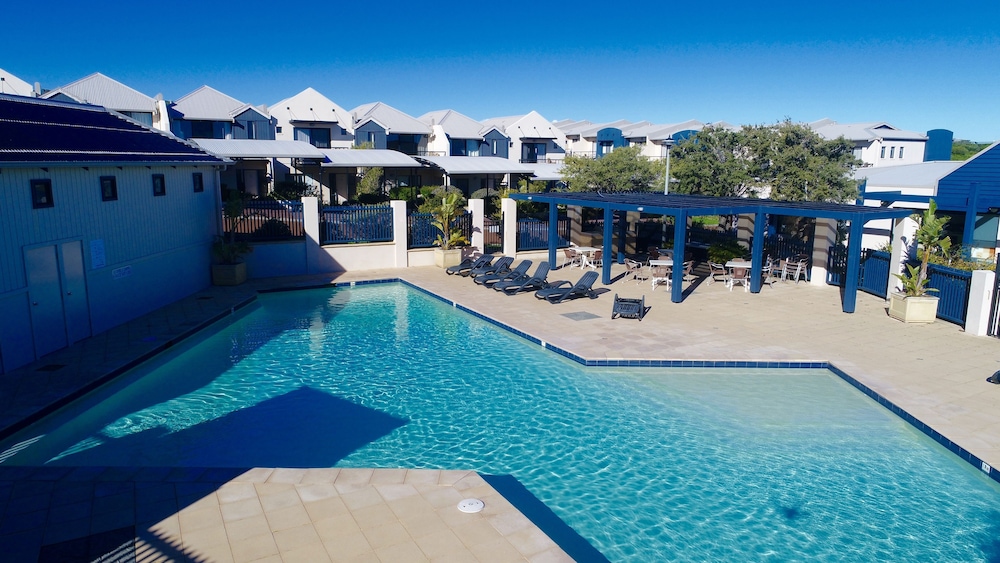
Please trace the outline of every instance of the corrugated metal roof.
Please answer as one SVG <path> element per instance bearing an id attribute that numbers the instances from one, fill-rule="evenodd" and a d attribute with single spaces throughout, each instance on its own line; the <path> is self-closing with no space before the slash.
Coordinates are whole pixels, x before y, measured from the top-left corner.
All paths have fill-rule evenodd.
<path id="1" fill-rule="evenodd" d="M 529 166 L 498 157 L 428 156 L 418 156 L 417 161 L 425 162 L 443 170 L 448 174 L 504 174 L 508 173 L 525 174 L 532 174 L 534 165 Z"/>
<path id="2" fill-rule="evenodd" d="M 97 105 L 118 111 L 143 112 L 154 112 L 156 100 L 100 73 L 95 73 L 81 79 L 46 93 L 42 97 L 48 99 L 61 93 L 82 103 Z"/>
<path id="3" fill-rule="evenodd" d="M 422 168 L 421 163 L 400 152 L 392 150 L 366 149 L 320 149 L 329 161 L 323 164 L 324 167 L 407 167 Z"/>
<path id="4" fill-rule="evenodd" d="M 182 119 L 193 120 L 231 121 L 235 111 L 248 106 L 245 103 L 205 85 L 175 101 L 170 108 L 181 115 Z"/>
<path id="5" fill-rule="evenodd" d="M 0 68 L 0 94 L 16 95 L 23 96 L 33 96 L 33 89 L 32 85 L 4 70 Z"/>
<path id="6" fill-rule="evenodd" d="M 623 131 L 625 138 L 646 138 L 652 141 L 661 141 L 680 131 L 691 130 L 700 131 L 706 124 L 696 120 L 689 120 L 684 122 L 673 124 L 637 124 L 637 126 Z"/>
<path id="7" fill-rule="evenodd" d="M 968 161 L 934 161 L 915 164 L 888 166 L 870 167 L 858 169 L 853 176 L 858 180 L 867 180 L 867 186 L 871 188 L 917 188 L 936 189 L 939 181 L 965 164 Z"/>
<path id="8" fill-rule="evenodd" d="M 171 135 L 142 125 L 101 107 L 15 96 L 0 95 L 0 163 L 8 165 L 44 165 L 117 163 L 152 164 L 223 164 L 227 162 Z"/>
<path id="9" fill-rule="evenodd" d="M 311 144 L 301 141 L 279 140 L 219 139 L 192 139 L 192 141 L 207 151 L 221 157 L 246 159 L 291 158 L 325 159 L 325 154 Z"/>
<path id="10" fill-rule="evenodd" d="M 566 135 L 537 112 L 533 110 L 526 115 L 494 118 L 487 119 L 482 122 L 485 127 L 495 127 L 509 138 L 514 139 L 557 139 Z"/>
<path id="11" fill-rule="evenodd" d="M 352 112 L 356 127 L 369 120 L 377 121 L 388 133 L 429 135 L 431 132 L 429 126 L 397 109 L 381 102 L 375 102 L 356 107 Z"/>
<path id="12" fill-rule="evenodd" d="M 562 169 L 564 164 L 560 163 L 538 163 L 530 165 L 534 172 L 532 180 L 543 181 L 559 181 L 563 180 Z"/>
<path id="13" fill-rule="evenodd" d="M 417 119 L 429 126 L 440 125 L 450 139 L 470 139 L 483 140 L 484 128 L 483 124 L 458 112 L 451 110 L 441 110 L 426 113 Z"/>
<path id="14" fill-rule="evenodd" d="M 885 122 L 872 122 L 841 124 L 831 120 L 825 119 L 808 125 L 822 137 L 826 139 L 835 139 L 841 137 L 853 141 L 871 141 L 877 139 L 927 141 L 926 135 L 916 132 L 900 130 Z"/>
<path id="15" fill-rule="evenodd" d="M 314 89 L 310 87 L 293 96 L 280 101 L 269 107 L 269 113 L 281 122 L 288 123 L 303 122 L 336 123 L 341 127 L 353 132 L 353 122 L 350 113 Z"/>

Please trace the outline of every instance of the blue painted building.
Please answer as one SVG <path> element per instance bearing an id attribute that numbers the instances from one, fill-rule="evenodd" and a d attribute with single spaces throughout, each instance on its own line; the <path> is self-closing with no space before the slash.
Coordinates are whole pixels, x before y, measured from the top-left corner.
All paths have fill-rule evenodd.
<path id="1" fill-rule="evenodd" d="M 184 139 L 247 139 L 274 140 L 276 120 L 272 119 L 266 112 L 222 93 L 208 86 L 203 86 L 172 103 L 168 110 L 171 132 Z"/>

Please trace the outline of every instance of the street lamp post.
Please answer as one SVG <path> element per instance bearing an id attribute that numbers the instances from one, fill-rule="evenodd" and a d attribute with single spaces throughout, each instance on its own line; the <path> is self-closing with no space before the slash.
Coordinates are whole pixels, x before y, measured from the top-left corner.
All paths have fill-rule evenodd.
<path id="1" fill-rule="evenodd" d="M 668 138 L 664 140 L 664 145 L 666 149 L 666 167 L 665 176 L 664 191 L 664 195 L 669 195 L 670 169 L 670 150 L 674 143 L 672 137 L 668 136 Z"/>

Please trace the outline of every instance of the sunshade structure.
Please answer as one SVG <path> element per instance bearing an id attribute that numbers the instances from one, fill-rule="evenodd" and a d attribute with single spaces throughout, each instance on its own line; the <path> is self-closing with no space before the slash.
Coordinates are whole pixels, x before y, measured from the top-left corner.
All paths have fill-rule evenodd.
<path id="1" fill-rule="evenodd" d="M 855 309 L 863 227 L 867 221 L 879 219 L 901 219 L 909 216 L 913 211 L 907 210 L 821 202 L 794 202 L 763 199 L 729 198 L 653 193 L 551 192 L 534 194 L 510 194 L 513 199 L 549 203 L 549 262 L 555 264 L 557 233 L 557 204 L 604 209 L 603 255 L 607 257 L 613 256 L 611 247 L 613 215 L 616 211 L 660 214 L 674 218 L 674 256 L 683 256 L 687 239 L 687 217 L 707 215 L 754 215 L 754 232 L 752 248 L 752 265 L 751 292 L 760 292 L 765 220 L 766 215 L 776 215 L 841 220 L 850 222 L 846 279 L 843 297 L 843 312 L 853 313 Z M 671 299 L 675 303 L 682 302 L 682 268 L 674 268 Z M 611 284 L 611 260 L 604 260 L 602 283 Z M 901 240 L 893 240 L 894 248 L 900 248 Z"/>
<path id="2" fill-rule="evenodd" d="M 421 164 L 408 155 L 394 150 L 376 149 L 320 149 L 327 159 L 323 166 L 329 168 L 373 167 L 394 168 L 420 168 Z"/>

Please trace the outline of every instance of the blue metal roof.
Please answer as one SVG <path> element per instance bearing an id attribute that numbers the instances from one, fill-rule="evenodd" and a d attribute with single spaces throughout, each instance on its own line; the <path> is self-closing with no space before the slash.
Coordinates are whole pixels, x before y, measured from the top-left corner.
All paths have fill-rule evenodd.
<path id="1" fill-rule="evenodd" d="M 40 165 L 117 164 L 226 164 L 227 162 L 177 138 L 145 126 L 101 107 L 13 96 L 0 96 L 0 166 L 32 164 Z"/>

